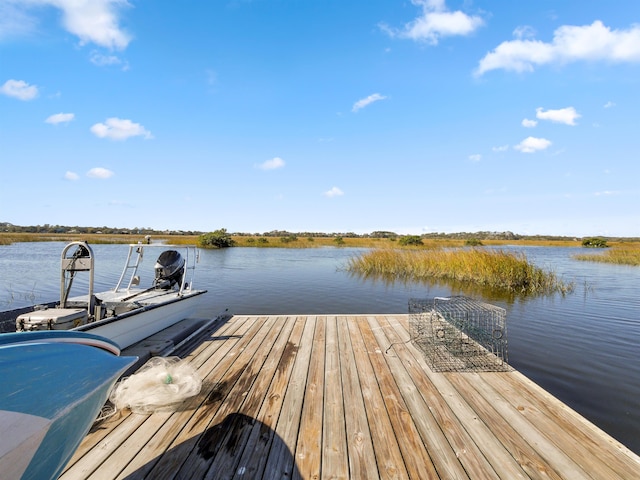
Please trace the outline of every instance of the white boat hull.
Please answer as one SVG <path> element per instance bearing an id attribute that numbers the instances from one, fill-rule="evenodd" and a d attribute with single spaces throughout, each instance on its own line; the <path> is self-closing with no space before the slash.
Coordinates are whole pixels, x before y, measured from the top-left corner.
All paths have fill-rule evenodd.
<path id="1" fill-rule="evenodd" d="M 162 302 L 156 304 L 152 303 L 147 303 L 140 308 L 129 312 L 75 328 L 73 330 L 86 332 L 102 336 L 111 340 L 118 344 L 122 350 L 192 315 L 200 300 L 200 295 L 207 291 L 193 291 L 181 296 L 177 295 L 173 298 L 164 298 Z"/>

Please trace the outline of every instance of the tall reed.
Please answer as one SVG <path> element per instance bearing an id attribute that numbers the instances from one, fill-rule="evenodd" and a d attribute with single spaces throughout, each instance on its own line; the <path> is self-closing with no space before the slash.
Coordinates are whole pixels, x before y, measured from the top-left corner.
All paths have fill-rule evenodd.
<path id="1" fill-rule="evenodd" d="M 640 266 L 640 248 L 636 247 L 613 247 L 615 248 L 608 249 L 602 253 L 592 254 L 577 254 L 572 257 L 578 260 L 626 265 Z"/>
<path id="2" fill-rule="evenodd" d="M 369 251 L 348 260 L 347 270 L 357 274 L 368 275 L 390 276 L 400 279 L 441 279 L 468 282 L 509 292 L 528 294 L 551 293 L 555 292 L 566 293 L 573 290 L 573 285 L 560 281 L 553 272 L 547 272 L 531 264 L 523 253 L 518 253 L 480 248 L 470 249 L 400 250 L 385 249 Z"/>

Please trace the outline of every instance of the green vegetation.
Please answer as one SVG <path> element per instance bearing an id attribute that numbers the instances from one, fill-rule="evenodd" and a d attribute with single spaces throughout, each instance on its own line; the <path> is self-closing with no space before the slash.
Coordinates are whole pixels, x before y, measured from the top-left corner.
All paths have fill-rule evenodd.
<path id="1" fill-rule="evenodd" d="M 402 236 L 398 241 L 398 245 L 403 246 L 422 246 L 423 242 L 420 236 L 416 235 L 405 235 L 407 236 Z"/>
<path id="2" fill-rule="evenodd" d="M 582 245 L 583 247 L 594 248 L 606 248 L 608 247 L 606 239 L 601 238 L 597 237 L 589 237 L 591 238 L 586 238 L 582 240 Z"/>
<path id="3" fill-rule="evenodd" d="M 396 239 L 398 235 L 394 232 L 388 231 L 375 231 L 370 234 L 371 237 L 379 238 L 383 238 Z"/>
<path id="4" fill-rule="evenodd" d="M 0 222 L 0 232 L 16 234 L 69 234 L 92 235 L 96 234 L 101 235 L 115 236 L 124 235 L 142 235 L 143 237 L 147 235 L 198 235 L 203 232 L 176 230 L 158 230 L 146 227 L 122 228 L 117 228 L 105 226 L 98 227 L 92 226 L 88 227 L 78 226 L 53 225 L 49 224 L 30 226 L 22 226 L 16 225 L 6 222 Z"/>
<path id="5" fill-rule="evenodd" d="M 476 238 L 471 238 L 465 241 L 465 246 L 470 246 L 474 247 L 483 246 L 483 242 Z"/>
<path id="6" fill-rule="evenodd" d="M 273 248 L 288 248 L 307 249 L 327 247 L 346 247 L 369 248 L 386 248 L 390 246 L 391 240 L 378 238 L 348 237 L 340 235 L 310 236 L 300 237 L 295 235 L 295 240 L 286 236 L 278 236 L 254 234 L 255 235 L 232 235 L 236 247 Z"/>
<path id="7" fill-rule="evenodd" d="M 467 249 L 403 250 L 381 249 L 371 251 L 350 259 L 346 270 L 363 275 L 377 275 L 409 280 L 432 279 L 442 279 L 468 282 L 504 291 L 522 294 L 565 293 L 573 291 L 573 284 L 566 284 L 556 278 L 554 273 L 545 271 L 529 263 L 524 254 L 478 248 Z"/>
<path id="8" fill-rule="evenodd" d="M 284 236 L 283 235 L 280 239 L 281 242 L 286 244 L 287 243 L 294 242 L 298 241 L 298 237 L 296 235 L 292 234 Z"/>
<path id="9" fill-rule="evenodd" d="M 601 254 L 584 254 L 574 255 L 575 260 L 598 262 L 625 265 L 640 266 L 640 247 L 636 246 L 620 246 L 609 249 Z"/>
<path id="10" fill-rule="evenodd" d="M 235 242 L 232 238 L 230 234 L 224 228 L 205 234 L 201 235 L 198 239 L 198 245 L 203 248 L 224 248 L 231 247 L 235 246 Z"/>

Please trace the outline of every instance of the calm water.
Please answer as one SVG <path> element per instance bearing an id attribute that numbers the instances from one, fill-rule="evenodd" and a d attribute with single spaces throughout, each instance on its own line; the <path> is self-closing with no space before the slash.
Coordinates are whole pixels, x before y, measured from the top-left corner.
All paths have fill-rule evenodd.
<path id="1" fill-rule="evenodd" d="M 351 276 L 343 268 L 348 258 L 359 253 L 356 249 L 325 248 L 317 249 L 263 249 L 239 248 L 202 252 L 195 279 L 195 287 L 209 289 L 198 315 L 210 317 L 227 309 L 231 314 L 292 314 L 407 313 L 407 303 L 410 297 L 426 298 L 435 296 L 468 295 L 507 309 L 509 353 L 509 363 L 636 452 L 640 452 L 640 268 L 574 261 L 571 257 L 580 248 L 512 247 L 526 254 L 530 261 L 576 284 L 575 292 L 564 297 L 559 295 L 528 299 L 503 297 L 481 290 L 472 290 L 444 284 L 394 283 Z M 4 272 L 0 284 L 0 310 L 7 310 L 59 298 L 59 259 L 64 243 L 48 242 L 0 246 L 0 271 Z M 110 289 L 118 279 L 127 247 L 120 245 L 95 245 L 97 290 Z"/>

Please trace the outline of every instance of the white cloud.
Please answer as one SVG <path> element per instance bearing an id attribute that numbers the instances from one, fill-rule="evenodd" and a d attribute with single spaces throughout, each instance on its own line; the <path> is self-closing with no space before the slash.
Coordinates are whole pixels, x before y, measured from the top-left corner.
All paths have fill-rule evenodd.
<path id="1" fill-rule="evenodd" d="M 519 26 L 513 31 L 513 35 L 514 37 L 519 39 L 528 38 L 534 38 L 536 33 L 534 29 L 532 27 L 528 26 Z"/>
<path id="2" fill-rule="evenodd" d="M 36 20 L 28 15 L 24 10 L 21 5 L 16 2 L 12 2 L 0 1 L 0 39 L 13 37 L 27 35 L 33 31 L 37 24 Z"/>
<path id="3" fill-rule="evenodd" d="M 355 102 L 352 108 L 352 112 L 356 112 L 361 109 L 375 102 L 386 99 L 387 97 L 382 95 L 378 93 L 375 93 L 363 99 L 359 100 Z"/>
<path id="4" fill-rule="evenodd" d="M 272 170 L 280 168 L 284 168 L 285 164 L 284 160 L 278 157 L 274 157 L 273 159 L 267 160 L 261 164 L 257 165 L 257 168 L 259 168 L 263 170 Z"/>
<path id="5" fill-rule="evenodd" d="M 128 70 L 129 66 L 128 62 L 124 61 L 117 56 L 113 55 L 106 55 L 96 51 L 92 51 L 90 57 L 90 61 L 95 65 L 100 67 L 117 66 L 122 66 L 122 70 Z"/>
<path id="6" fill-rule="evenodd" d="M 133 123 L 131 120 L 112 117 L 107 119 L 104 123 L 99 123 L 95 124 L 90 128 L 91 132 L 100 138 L 108 138 L 112 140 L 125 140 L 130 137 L 141 136 L 147 139 L 153 138 L 150 132 L 141 125 L 137 123 Z"/>
<path id="7" fill-rule="evenodd" d="M 473 154 L 468 156 L 469 160 L 473 162 L 477 162 L 481 161 L 482 157 L 481 154 Z"/>
<path id="8" fill-rule="evenodd" d="M 603 191 L 595 192 L 595 196 L 609 196 L 618 195 L 621 193 L 618 191 L 610 191 L 607 190 Z"/>
<path id="9" fill-rule="evenodd" d="M 64 176 L 64 177 L 66 180 L 75 181 L 79 180 L 79 175 L 76 173 L 75 172 L 67 171 Z"/>
<path id="10" fill-rule="evenodd" d="M 509 148 L 509 146 L 508 145 L 504 145 L 502 146 L 494 147 L 493 146 L 492 151 L 497 152 L 503 152 L 508 150 Z"/>
<path id="11" fill-rule="evenodd" d="M 54 125 L 62 123 L 67 123 L 73 120 L 74 118 L 74 114 L 72 113 L 59 113 L 49 116 L 45 121 L 45 123 L 54 124 Z"/>
<path id="12" fill-rule="evenodd" d="M 537 40 L 523 40 L 519 38 L 515 40 L 503 42 L 491 52 L 481 59 L 474 75 L 480 76 L 491 70 L 500 69 L 519 72 L 531 72 L 535 67 L 552 63 L 561 64 L 578 61 L 636 62 L 640 62 L 640 24 L 635 24 L 627 30 L 612 30 L 600 21 L 596 20 L 591 25 L 579 26 L 564 25 L 555 30 L 553 39 L 551 43 L 547 43 Z"/>
<path id="13" fill-rule="evenodd" d="M 120 27 L 120 9 L 131 5 L 125 0 L 31 0 L 19 3 L 19 14 L 23 17 L 28 15 L 28 8 L 34 6 L 51 6 L 61 11 L 63 27 L 70 33 L 78 37 L 81 45 L 91 43 L 111 49 L 125 49 L 131 40 L 131 36 Z"/>
<path id="14" fill-rule="evenodd" d="M 412 21 L 408 23 L 401 29 L 394 29 L 384 24 L 380 24 L 380 28 L 392 37 L 406 38 L 417 41 L 424 41 L 435 46 L 441 38 L 449 36 L 464 36 L 472 33 L 484 24 L 483 19 L 477 16 L 470 16 L 459 10 L 455 11 L 449 11 L 446 6 L 444 0 L 412 0 L 413 4 L 422 7 L 422 14 Z"/>
<path id="15" fill-rule="evenodd" d="M 568 107 L 561 109 L 553 110 L 549 110 L 545 111 L 541 108 L 536 108 L 536 118 L 543 120 L 548 120 L 555 123 L 561 123 L 574 126 L 576 125 L 575 120 L 581 117 L 576 111 L 573 107 Z"/>
<path id="16" fill-rule="evenodd" d="M 87 172 L 87 176 L 91 178 L 103 179 L 107 179 L 113 176 L 114 174 L 115 173 L 105 168 L 100 167 L 96 167 L 91 169 Z"/>
<path id="17" fill-rule="evenodd" d="M 5 82 L 0 89 L 0 93 L 21 100 L 31 100 L 37 97 L 38 93 L 38 88 L 34 85 L 30 85 L 24 81 L 11 79 Z"/>
<path id="18" fill-rule="evenodd" d="M 537 151 L 544 150 L 553 144 L 549 140 L 542 138 L 528 137 L 513 148 L 520 151 L 524 153 L 533 153 Z"/>
<path id="19" fill-rule="evenodd" d="M 606 109 L 609 108 L 611 108 L 617 105 L 613 102 L 609 101 L 602 107 Z"/>
<path id="20" fill-rule="evenodd" d="M 330 198 L 344 195 L 344 192 L 339 188 L 334 186 L 329 190 L 323 193 L 323 195 Z"/>
<path id="21" fill-rule="evenodd" d="M 536 120 L 526 119 L 526 118 L 522 120 L 522 126 L 528 128 L 532 128 L 536 126 L 538 122 Z"/>

